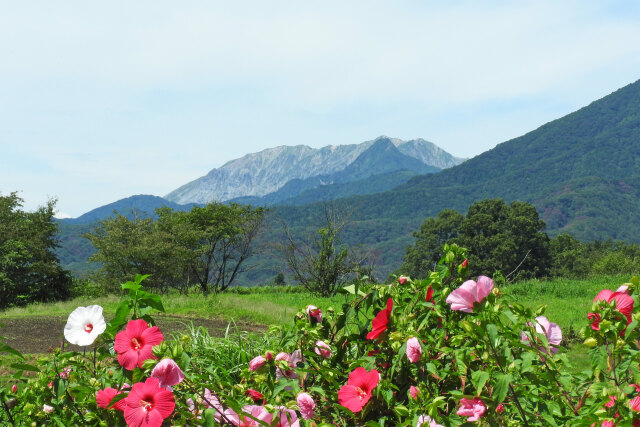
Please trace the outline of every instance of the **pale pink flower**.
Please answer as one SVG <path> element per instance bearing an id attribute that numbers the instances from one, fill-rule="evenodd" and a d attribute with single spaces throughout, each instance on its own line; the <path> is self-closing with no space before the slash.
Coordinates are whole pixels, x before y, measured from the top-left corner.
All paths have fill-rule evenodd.
<path id="1" fill-rule="evenodd" d="M 315 320 L 318 324 L 322 322 L 322 310 L 313 305 L 308 305 L 306 309 L 306 312 L 309 319 L 309 321 Z"/>
<path id="2" fill-rule="evenodd" d="M 310 419 L 314 417 L 314 413 L 315 403 L 312 397 L 307 393 L 303 392 L 298 394 L 297 399 L 298 406 L 300 410 L 301 414 L 304 419 Z"/>
<path id="3" fill-rule="evenodd" d="M 106 325 L 103 315 L 103 308 L 98 305 L 93 305 L 86 307 L 77 307 L 69 316 L 66 324 L 64 328 L 64 335 L 68 342 L 80 346 L 87 346 L 93 343 L 97 337 L 105 331 Z"/>
<path id="4" fill-rule="evenodd" d="M 316 341 L 315 344 L 315 350 L 314 348 L 315 353 L 325 358 L 330 358 L 332 355 L 331 347 L 323 341 Z"/>
<path id="5" fill-rule="evenodd" d="M 629 286 L 626 284 L 624 284 L 620 286 L 615 292 L 622 293 L 630 294 L 629 293 Z"/>
<path id="6" fill-rule="evenodd" d="M 412 385 L 413 386 L 410 386 L 409 392 L 412 399 L 415 400 L 418 398 L 419 394 L 420 393 L 418 388 Z"/>
<path id="7" fill-rule="evenodd" d="M 476 421 L 483 416 L 486 411 L 486 406 L 482 400 L 478 397 L 474 397 L 473 399 L 462 398 L 460 401 L 461 405 L 457 411 L 457 415 L 469 417 L 466 422 L 472 422 Z"/>
<path id="8" fill-rule="evenodd" d="M 443 425 L 439 424 L 437 424 L 435 420 L 433 420 L 430 416 L 426 415 L 421 415 L 418 419 L 416 426 L 417 427 L 424 427 L 422 426 L 429 427 L 444 427 Z"/>
<path id="9" fill-rule="evenodd" d="M 43 407 L 43 411 L 47 413 L 52 413 L 54 411 L 54 407 L 50 406 L 51 405 L 44 404 Z"/>
<path id="10" fill-rule="evenodd" d="M 536 332 L 546 337 L 551 349 L 554 354 L 558 351 L 557 346 L 561 343 L 562 339 L 562 333 L 560 327 L 556 324 L 550 321 L 544 316 L 539 316 L 535 318 L 536 324 L 535 326 Z M 525 344 L 529 345 L 530 338 L 529 335 L 522 332 L 521 336 L 522 340 Z"/>
<path id="11" fill-rule="evenodd" d="M 299 377 L 294 370 L 297 366 L 297 364 L 303 360 L 299 350 L 296 350 L 290 354 L 283 352 L 279 353 L 275 358 L 275 362 L 283 361 L 287 362 L 289 369 L 284 369 L 277 363 L 276 374 L 276 379 L 279 379 L 283 377 L 294 379 Z"/>
<path id="12" fill-rule="evenodd" d="M 265 357 L 261 356 L 256 356 L 256 357 L 252 359 L 249 363 L 249 370 L 252 371 L 256 371 L 261 368 L 266 364 L 266 360 Z"/>
<path id="13" fill-rule="evenodd" d="M 64 368 L 62 372 L 59 373 L 60 378 L 64 379 L 68 378 L 68 376 L 70 373 L 72 369 L 71 366 L 67 366 L 69 367 Z"/>
<path id="14" fill-rule="evenodd" d="M 278 427 L 300 427 L 300 422 L 299 422 L 297 413 L 295 411 L 284 406 L 274 407 L 276 411 L 275 416 L 278 422 L 276 425 Z"/>
<path id="15" fill-rule="evenodd" d="M 169 358 L 165 358 L 156 365 L 152 371 L 150 376 L 158 379 L 160 387 L 164 387 L 177 385 L 184 380 L 184 375 L 180 368 L 175 361 Z"/>
<path id="16" fill-rule="evenodd" d="M 406 347 L 406 355 L 410 362 L 415 363 L 420 360 L 422 354 L 422 350 L 421 345 L 419 341 L 416 337 L 412 337 L 407 340 Z"/>
<path id="17" fill-rule="evenodd" d="M 451 304 L 451 309 L 455 311 L 462 311 L 470 314 L 473 310 L 474 303 L 480 303 L 487 297 L 493 288 L 494 285 L 493 280 L 485 276 L 479 276 L 477 282 L 470 280 L 466 281 L 458 288 L 451 292 L 447 298 L 446 303 Z"/>
<path id="18" fill-rule="evenodd" d="M 256 427 L 263 426 L 265 422 L 268 426 L 272 423 L 273 415 L 266 410 L 263 406 L 255 405 L 247 405 L 243 407 L 242 411 L 239 415 L 231 409 L 227 409 L 221 417 L 223 420 L 235 426 L 242 427 Z M 248 417 L 248 415 L 255 418 L 255 419 Z"/>

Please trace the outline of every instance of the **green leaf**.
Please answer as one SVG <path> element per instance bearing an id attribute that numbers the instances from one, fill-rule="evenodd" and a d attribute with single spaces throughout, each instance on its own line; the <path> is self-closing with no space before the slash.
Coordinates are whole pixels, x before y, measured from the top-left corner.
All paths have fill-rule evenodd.
<path id="1" fill-rule="evenodd" d="M 493 396 L 496 403 L 501 403 L 505 399 L 509 389 L 509 385 L 512 379 L 511 374 L 498 374 L 496 378 L 496 382 L 494 388 L 494 394 Z"/>
<path id="2" fill-rule="evenodd" d="M 528 372 L 533 370 L 532 365 L 532 361 L 537 357 L 534 353 L 528 352 L 522 354 L 522 358 L 521 373 L 523 373 Z"/>
<path id="3" fill-rule="evenodd" d="M 26 371 L 36 372 L 40 372 L 39 368 L 35 366 L 29 364 L 21 363 L 14 363 L 10 365 L 11 367 L 17 370 Z"/>
<path id="4" fill-rule="evenodd" d="M 499 342 L 498 334 L 498 330 L 496 325 L 494 324 L 487 324 L 486 327 L 487 332 L 493 346 L 496 347 L 498 346 L 498 340 Z"/>
<path id="5" fill-rule="evenodd" d="M 143 298 L 139 300 L 139 305 L 141 306 L 145 305 L 153 308 L 161 312 L 164 312 L 165 310 L 161 300 L 160 296 L 153 294 L 149 294 Z"/>
<path id="6" fill-rule="evenodd" d="M 12 354 L 21 358 L 24 359 L 24 356 L 17 350 L 16 350 L 9 346 L 3 343 L 0 343 L 0 353 L 6 352 Z"/>
<path id="7" fill-rule="evenodd" d="M 477 370 L 479 371 L 475 371 L 472 373 L 472 377 L 471 379 L 472 383 L 476 389 L 476 394 L 478 397 L 481 393 L 484 386 L 490 377 L 489 373 L 488 373 L 484 371 L 481 371 Z"/>
<path id="8" fill-rule="evenodd" d="M 121 400 L 125 399 L 128 395 L 128 393 L 119 393 L 121 394 L 116 394 L 111 400 L 107 406 L 107 408 L 109 408 Z"/>
<path id="9" fill-rule="evenodd" d="M 215 422 L 215 418 L 216 410 L 212 408 L 211 408 L 204 410 L 203 419 L 203 424 L 201 424 L 205 427 L 213 427 Z"/>
<path id="10" fill-rule="evenodd" d="M 64 395 L 67 387 L 67 380 L 55 379 L 53 382 L 53 387 L 55 391 L 57 399 L 61 399 L 59 398 Z"/>

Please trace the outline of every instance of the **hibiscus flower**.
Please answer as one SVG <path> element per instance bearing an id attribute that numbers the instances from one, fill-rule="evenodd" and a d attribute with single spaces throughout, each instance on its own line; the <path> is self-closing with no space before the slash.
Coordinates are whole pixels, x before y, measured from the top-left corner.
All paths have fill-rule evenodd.
<path id="1" fill-rule="evenodd" d="M 421 359 L 422 353 L 422 349 L 421 345 L 419 341 L 416 337 L 412 337 L 407 340 L 406 347 L 406 354 L 409 361 L 413 363 L 417 363 Z"/>
<path id="2" fill-rule="evenodd" d="M 354 412 L 358 412 L 362 410 L 371 397 L 373 389 L 377 386 L 380 379 L 380 375 L 378 371 L 373 368 L 369 373 L 363 367 L 359 367 L 350 373 L 348 378 L 347 385 L 342 386 L 338 393 L 338 403 L 343 406 Z"/>
<path id="3" fill-rule="evenodd" d="M 104 388 L 106 389 L 99 390 L 96 394 L 96 402 L 98 407 L 106 409 L 114 409 L 118 410 L 123 411 L 126 405 L 125 400 L 120 400 L 114 404 L 108 407 L 109 404 L 114 397 L 119 394 L 124 393 L 113 388 Z"/>
<path id="4" fill-rule="evenodd" d="M 255 405 L 247 405 L 243 407 L 241 414 L 238 414 L 230 408 L 224 411 L 223 419 L 232 425 L 242 427 L 257 427 L 262 426 L 265 424 L 270 425 L 274 416 L 266 410 L 263 406 Z"/>
<path id="5" fill-rule="evenodd" d="M 489 294 L 493 288 L 494 285 L 493 280 L 485 276 L 479 276 L 477 282 L 470 280 L 466 281 L 458 288 L 451 292 L 447 298 L 446 303 L 451 304 L 451 309 L 455 311 L 461 311 L 472 314 L 474 303 L 481 303 Z"/>
<path id="6" fill-rule="evenodd" d="M 295 371 L 298 363 L 303 361 L 303 358 L 299 350 L 296 350 L 290 354 L 283 352 L 279 353 L 275 358 L 276 364 L 276 379 L 278 380 L 283 377 L 294 379 L 299 377 L 298 376 Z M 283 368 L 282 364 L 276 362 L 285 361 L 289 369 Z"/>
<path id="7" fill-rule="evenodd" d="M 163 335 L 156 326 L 149 327 L 144 319 L 138 319 L 129 321 L 125 330 L 118 333 L 115 338 L 114 345 L 114 349 L 118 354 L 118 361 L 126 370 L 132 370 L 137 366 L 141 368 L 144 361 L 151 358 L 155 358 L 152 353 L 153 346 L 161 343 L 164 339 Z"/>
<path id="8" fill-rule="evenodd" d="M 144 383 L 138 383 L 134 384 L 125 401 L 124 417 L 129 427 L 160 427 L 164 419 L 170 416 L 173 412 L 175 408 L 175 399 L 172 392 L 160 387 L 158 379 L 154 378 L 147 378 Z"/>
<path id="9" fill-rule="evenodd" d="M 64 336 L 70 343 L 80 346 L 84 346 L 91 345 L 99 335 L 105 331 L 106 325 L 103 315 L 103 308 L 98 305 L 93 305 L 86 307 L 77 307 L 69 316 L 66 324 L 64 328 Z"/>
<path id="10" fill-rule="evenodd" d="M 381 310 L 372 321 L 372 330 L 367 334 L 366 338 L 372 340 L 378 338 L 387 328 L 390 317 L 393 307 L 393 301 L 391 297 L 387 301 L 387 305 L 385 309 Z"/>
<path id="11" fill-rule="evenodd" d="M 308 318 L 311 323 L 318 322 L 316 323 L 321 323 L 322 321 L 322 310 L 317 307 L 313 305 L 308 305 L 306 309 L 306 311 Z"/>
<path id="12" fill-rule="evenodd" d="M 604 301 L 608 303 L 615 301 L 615 309 L 624 315 L 627 320 L 627 324 L 631 323 L 632 320 L 631 315 L 634 304 L 633 298 L 626 293 L 626 288 L 623 292 L 618 291 L 614 292 L 610 290 L 606 289 L 599 292 L 594 299 L 594 302 L 600 301 Z M 588 314 L 588 318 L 592 321 L 591 326 L 592 330 L 599 330 L 599 326 L 601 319 L 600 314 L 592 312 Z"/>
<path id="13" fill-rule="evenodd" d="M 557 346 L 561 343 L 562 339 L 562 334 L 561 329 L 558 325 L 554 323 L 549 321 L 545 316 L 539 316 L 535 318 L 536 323 L 535 328 L 536 332 L 546 337 L 551 349 L 551 352 L 555 354 L 558 351 Z M 528 335 L 523 332 L 521 333 L 522 341 L 528 345 L 530 339 Z"/>
<path id="14" fill-rule="evenodd" d="M 158 379 L 160 387 L 164 387 L 177 385 L 184 380 L 184 375 L 179 366 L 172 359 L 166 358 L 157 364 L 152 371 L 150 376 Z"/>
<path id="15" fill-rule="evenodd" d="M 472 399 L 462 398 L 460 402 L 462 406 L 456 411 L 457 415 L 469 417 L 466 422 L 472 422 L 476 421 L 483 416 L 486 411 L 486 406 L 480 398 L 476 397 Z"/>
<path id="16" fill-rule="evenodd" d="M 315 403 L 312 397 L 307 393 L 303 392 L 298 394 L 296 400 L 301 413 L 304 419 L 310 419 L 314 417 L 314 413 Z"/>
<path id="17" fill-rule="evenodd" d="M 316 341 L 315 343 L 315 347 L 314 349 L 315 353 L 325 358 L 330 358 L 332 355 L 331 347 L 323 341 Z"/>

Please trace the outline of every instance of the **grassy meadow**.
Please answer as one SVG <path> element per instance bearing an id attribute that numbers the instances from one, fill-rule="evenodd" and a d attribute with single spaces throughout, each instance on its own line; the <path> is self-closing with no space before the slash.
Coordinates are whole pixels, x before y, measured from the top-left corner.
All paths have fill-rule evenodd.
<path id="1" fill-rule="evenodd" d="M 182 318 L 187 322 L 191 319 L 216 319 L 226 322 L 242 322 L 257 325 L 279 325 L 291 322 L 296 313 L 303 311 L 307 304 L 313 304 L 325 310 L 331 307 L 339 309 L 346 300 L 345 295 L 338 295 L 331 298 L 322 298 L 287 287 L 283 288 L 274 287 L 270 288 L 263 287 L 254 289 L 205 296 L 198 294 L 185 295 L 171 294 L 162 296 L 167 315 Z M 621 284 L 629 280 L 627 276 L 607 276 L 581 280 L 557 279 L 549 281 L 533 280 L 509 284 L 500 288 L 504 295 L 526 306 L 534 309 L 541 305 L 546 305 L 545 315 L 552 321 L 560 325 L 569 346 L 569 355 L 577 371 L 588 367 L 588 356 L 577 334 L 581 328 L 587 324 L 586 315 L 590 309 L 593 298 L 602 289 L 615 289 Z M 98 304 L 104 307 L 106 320 L 112 317 L 119 302 L 119 297 L 114 295 L 94 298 L 77 298 L 69 301 L 43 304 L 36 304 L 8 309 L 0 312 L 0 324 L 5 319 L 27 319 L 42 316 L 56 316 L 65 317 L 77 307 Z"/>

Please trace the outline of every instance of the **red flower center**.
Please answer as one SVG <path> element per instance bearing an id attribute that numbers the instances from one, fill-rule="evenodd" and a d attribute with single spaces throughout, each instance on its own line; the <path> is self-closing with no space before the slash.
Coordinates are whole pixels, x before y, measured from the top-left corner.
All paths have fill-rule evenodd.
<path id="1" fill-rule="evenodd" d="M 138 341 L 138 339 L 134 337 L 134 338 L 131 339 L 132 347 L 135 350 L 140 350 L 141 346 L 142 348 L 142 343 Z"/>
<path id="2" fill-rule="evenodd" d="M 93 329 L 93 325 L 89 323 L 90 324 L 84 325 L 86 326 L 84 328 L 85 332 L 90 333 Z"/>
<path id="3" fill-rule="evenodd" d="M 142 400 L 140 401 L 140 405 L 145 411 L 149 412 L 148 411 L 152 410 L 152 403 L 144 400 Z"/>
<path id="4" fill-rule="evenodd" d="M 356 392 L 357 392 L 360 399 L 362 400 L 366 398 L 368 394 L 363 390 L 359 387 L 356 387 Z"/>

